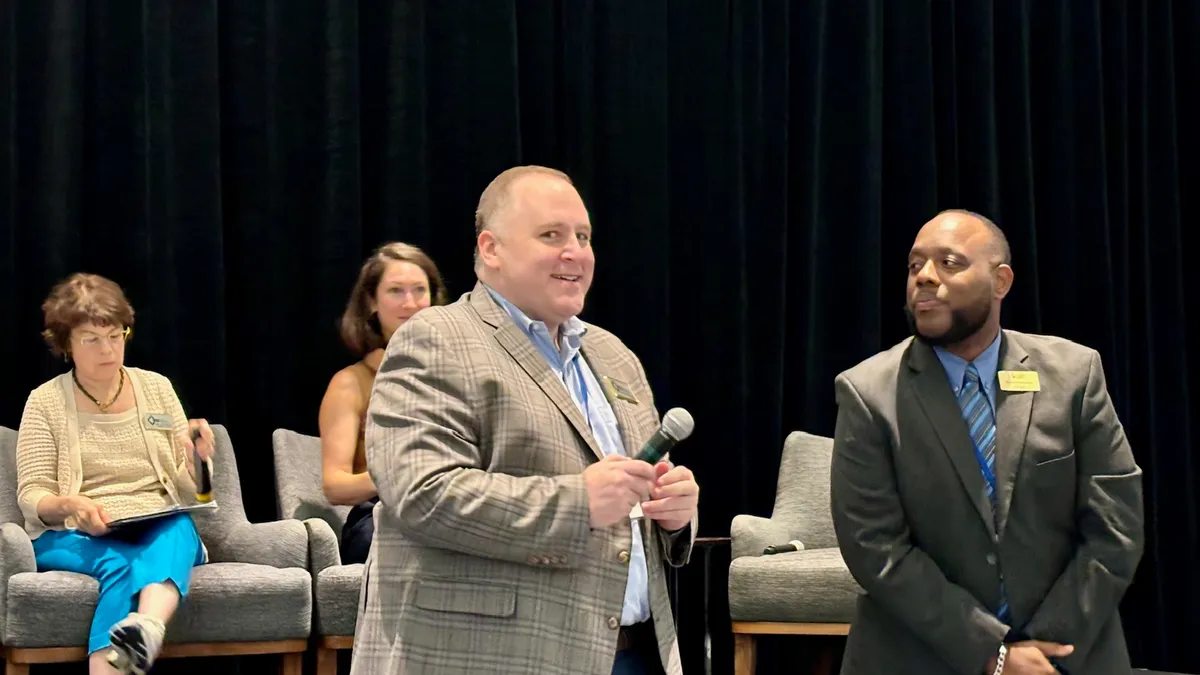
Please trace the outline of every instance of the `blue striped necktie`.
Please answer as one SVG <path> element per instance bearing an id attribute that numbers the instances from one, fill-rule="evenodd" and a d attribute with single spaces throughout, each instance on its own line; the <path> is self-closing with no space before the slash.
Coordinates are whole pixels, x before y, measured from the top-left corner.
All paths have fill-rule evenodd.
<path id="1" fill-rule="evenodd" d="M 978 452 L 977 459 L 981 458 L 986 462 L 987 471 L 981 470 L 985 477 L 988 497 L 992 507 L 995 530 L 998 534 L 998 514 L 995 495 L 996 487 L 993 480 L 988 480 L 987 476 L 995 476 L 996 427 L 994 415 L 982 389 L 979 373 L 974 364 L 968 364 L 963 385 L 958 395 L 958 401 L 971 438 Z M 1003 621 L 1008 621 L 1008 606 L 1003 581 L 1001 581 L 1001 603 L 997 616 Z"/>

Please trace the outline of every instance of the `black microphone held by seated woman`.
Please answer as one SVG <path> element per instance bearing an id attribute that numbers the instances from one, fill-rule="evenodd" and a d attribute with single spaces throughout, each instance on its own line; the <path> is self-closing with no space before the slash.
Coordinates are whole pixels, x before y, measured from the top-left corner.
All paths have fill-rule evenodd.
<path id="1" fill-rule="evenodd" d="M 195 475 L 196 479 L 196 498 L 199 503 L 209 503 L 212 499 L 212 486 L 211 469 L 209 463 L 201 458 L 195 446 L 200 438 L 200 433 L 199 429 L 193 429 L 191 435 L 193 446 L 193 458 L 196 471 Z"/>

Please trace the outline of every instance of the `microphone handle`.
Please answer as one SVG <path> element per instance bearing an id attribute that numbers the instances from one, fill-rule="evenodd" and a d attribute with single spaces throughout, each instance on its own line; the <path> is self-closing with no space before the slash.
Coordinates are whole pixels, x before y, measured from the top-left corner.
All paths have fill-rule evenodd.
<path id="1" fill-rule="evenodd" d="M 200 434 L 199 430 L 193 430 L 192 434 L 194 459 L 194 465 L 196 468 L 196 498 L 198 502 L 205 503 L 210 502 L 212 498 L 212 483 L 210 470 L 207 462 L 201 459 L 195 445 L 200 438 Z"/>
<path id="2" fill-rule="evenodd" d="M 660 427 L 650 438 L 635 458 L 652 464 L 656 464 L 660 460 L 669 452 L 675 443 L 674 439 L 670 438 Z"/>
<path id="3" fill-rule="evenodd" d="M 769 545 L 764 550 L 763 555 L 772 555 L 781 553 L 799 551 L 804 549 L 800 542 L 794 540 L 788 542 L 785 544 Z"/>

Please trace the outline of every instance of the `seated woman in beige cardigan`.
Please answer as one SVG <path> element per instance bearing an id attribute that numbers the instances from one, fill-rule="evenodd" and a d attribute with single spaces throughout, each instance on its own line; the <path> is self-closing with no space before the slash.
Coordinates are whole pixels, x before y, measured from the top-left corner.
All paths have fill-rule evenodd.
<path id="1" fill-rule="evenodd" d="M 110 521 L 196 501 L 193 452 L 208 464 L 214 448 L 212 432 L 203 420 L 188 420 L 170 382 L 163 375 L 124 366 L 125 344 L 131 334 L 134 312 L 117 283 L 95 275 L 75 274 L 55 287 L 43 305 L 46 339 L 54 353 L 73 363 L 74 369 L 39 386 L 29 395 L 20 424 L 17 445 L 18 498 L 33 545 L 38 571 L 62 570 L 94 576 L 101 584 L 88 644 L 90 673 L 146 673 L 161 650 L 165 627 L 188 590 L 192 567 L 204 561 L 204 550 L 190 514 L 178 514 L 109 530 Z M 193 447 L 191 431 L 200 433 Z"/>

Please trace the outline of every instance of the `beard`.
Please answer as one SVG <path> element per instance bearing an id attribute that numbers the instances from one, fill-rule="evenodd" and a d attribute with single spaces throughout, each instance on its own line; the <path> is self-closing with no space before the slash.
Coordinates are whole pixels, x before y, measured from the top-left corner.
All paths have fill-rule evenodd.
<path id="1" fill-rule="evenodd" d="M 932 335 L 921 332 L 918 326 L 911 307 L 906 304 L 904 309 L 910 333 L 931 346 L 945 347 L 960 343 L 971 337 L 982 330 L 990 318 L 991 312 L 991 303 L 990 298 L 984 297 L 977 302 L 964 308 L 951 310 L 951 324 L 942 334 Z"/>

